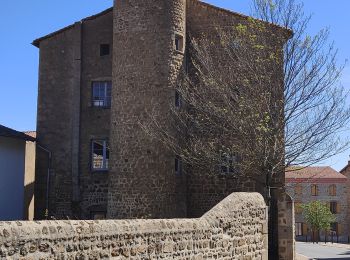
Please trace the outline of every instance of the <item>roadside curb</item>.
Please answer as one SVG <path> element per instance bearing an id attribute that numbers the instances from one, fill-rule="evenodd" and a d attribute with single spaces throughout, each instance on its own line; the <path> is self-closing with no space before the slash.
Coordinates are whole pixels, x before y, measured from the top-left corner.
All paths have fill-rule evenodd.
<path id="1" fill-rule="evenodd" d="M 350 245 L 348 244 L 332 243 L 334 244 L 328 243 L 326 244 L 322 243 L 324 244 L 319 244 L 326 247 L 329 247 L 342 248 L 349 249 L 350 251 Z"/>
<path id="2" fill-rule="evenodd" d="M 296 257 L 295 260 L 313 260 L 313 258 L 310 258 L 301 254 L 296 253 Z"/>

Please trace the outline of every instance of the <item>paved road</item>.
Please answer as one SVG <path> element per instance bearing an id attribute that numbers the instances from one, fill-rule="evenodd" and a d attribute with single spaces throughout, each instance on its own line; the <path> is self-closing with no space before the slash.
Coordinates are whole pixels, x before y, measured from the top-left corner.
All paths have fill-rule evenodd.
<path id="1" fill-rule="evenodd" d="M 316 244 L 301 242 L 296 242 L 296 253 L 301 254 L 310 258 L 319 260 L 320 259 L 324 260 L 339 259 L 348 259 L 350 260 L 350 246 L 336 247 L 336 245 L 333 246 L 329 245 L 326 246 L 321 244 Z"/>

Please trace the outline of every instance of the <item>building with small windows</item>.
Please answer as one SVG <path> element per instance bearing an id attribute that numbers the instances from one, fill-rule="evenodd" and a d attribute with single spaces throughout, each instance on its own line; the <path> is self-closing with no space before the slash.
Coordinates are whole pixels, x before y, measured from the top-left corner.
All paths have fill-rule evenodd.
<path id="1" fill-rule="evenodd" d="M 330 167 L 307 167 L 298 169 L 296 168 L 292 168 L 285 173 L 286 183 L 286 192 L 294 199 L 295 219 L 295 233 L 296 239 L 304 241 L 311 239 L 311 231 L 304 219 L 301 206 L 312 201 L 319 201 L 326 204 L 330 210 L 336 217 L 336 222 L 331 224 L 331 230 L 328 234 L 327 238 L 328 242 L 333 234 L 334 239 L 341 241 L 347 242 L 349 233 L 349 224 L 347 220 L 348 214 L 348 202 L 343 198 L 347 198 L 347 177 L 336 171 Z M 321 232 L 320 240 L 324 241 L 326 233 Z"/>
<path id="2" fill-rule="evenodd" d="M 52 156 L 49 162 L 46 154 L 37 150 L 36 218 L 40 219 L 45 217 L 86 219 L 109 218 L 162 218 L 199 217 L 231 193 L 235 191 L 257 191 L 264 195 L 266 187 L 250 178 L 239 179 L 234 173 L 235 156 L 223 156 L 223 164 L 218 167 L 218 174 L 206 175 L 200 173 L 195 176 L 184 173 L 182 160 L 155 138 L 150 138 L 139 125 L 148 123 L 150 111 L 156 112 L 159 122 L 166 127 L 171 125 L 169 114 L 173 107 L 181 109 L 183 100 L 177 91 L 177 83 L 183 72 L 189 73 L 191 55 L 187 42 L 189 36 L 195 39 L 211 37 L 218 41 L 218 27 L 227 28 L 250 22 L 252 18 L 196 0 L 164 0 L 142 1 L 117 0 L 113 7 L 38 39 L 34 40 L 33 45 L 40 49 L 37 124 L 37 141 L 51 152 Z M 286 220 L 291 219 L 291 206 L 285 206 L 290 199 L 282 190 L 277 202 L 283 211 L 274 213 L 280 219 L 277 233 L 284 241 L 273 245 L 284 247 L 280 252 L 286 254 L 293 249 L 292 231 Z M 273 24 L 265 23 L 269 33 L 265 35 L 271 45 L 277 48 L 281 59 L 284 44 L 291 35 L 291 31 Z M 277 89 L 283 97 L 283 74 L 282 61 L 274 69 Z M 283 171 L 278 184 L 283 185 Z"/>

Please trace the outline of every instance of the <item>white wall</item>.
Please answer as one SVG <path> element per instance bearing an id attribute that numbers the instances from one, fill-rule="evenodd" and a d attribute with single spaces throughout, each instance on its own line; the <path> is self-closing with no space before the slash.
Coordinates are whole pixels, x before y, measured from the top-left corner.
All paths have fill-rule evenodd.
<path id="1" fill-rule="evenodd" d="M 0 136 L 0 220 L 19 220 L 23 219 L 24 187 L 24 176 L 25 154 L 25 141 L 18 139 L 3 137 Z"/>

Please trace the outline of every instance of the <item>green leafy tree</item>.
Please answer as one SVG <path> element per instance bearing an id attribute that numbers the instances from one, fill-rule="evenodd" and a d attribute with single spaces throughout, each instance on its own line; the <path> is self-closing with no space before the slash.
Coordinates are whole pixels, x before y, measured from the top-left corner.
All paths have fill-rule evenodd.
<path id="1" fill-rule="evenodd" d="M 326 231 L 330 229 L 330 224 L 335 221 L 335 217 L 331 212 L 329 208 L 326 204 L 319 201 L 314 201 L 307 204 L 302 205 L 304 218 L 309 226 L 310 226 L 314 238 L 314 235 L 319 233 L 319 231 L 324 230 Z"/>

